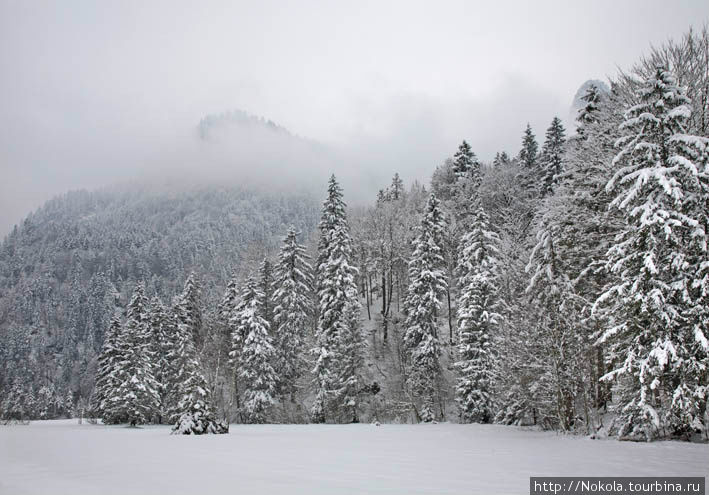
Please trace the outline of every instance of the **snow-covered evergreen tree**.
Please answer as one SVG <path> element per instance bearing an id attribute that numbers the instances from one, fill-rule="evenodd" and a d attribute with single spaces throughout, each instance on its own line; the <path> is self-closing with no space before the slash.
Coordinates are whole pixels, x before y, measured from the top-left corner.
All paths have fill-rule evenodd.
<path id="1" fill-rule="evenodd" d="M 626 119 L 621 127 L 625 135 L 618 142 L 621 150 L 613 161 L 618 170 L 607 185 L 607 190 L 617 195 L 610 205 L 623 214 L 627 225 L 607 254 L 606 265 L 616 278 L 596 303 L 609 314 L 611 325 L 599 340 L 609 346 L 615 369 L 604 378 L 616 379 L 617 417 L 614 426 L 620 436 L 652 438 L 663 435 L 706 431 L 707 377 L 706 293 L 707 247 L 707 139 L 685 134 L 685 124 L 691 113 L 689 100 L 668 69 L 658 68 L 653 77 L 644 82 L 637 95 L 638 103 L 626 111 Z"/>
<path id="2" fill-rule="evenodd" d="M 341 188 L 333 175 L 328 183 L 328 196 L 323 205 L 322 219 L 319 225 L 320 235 L 318 250 L 317 283 L 318 287 L 318 311 L 316 362 L 314 370 L 316 389 L 316 397 L 310 411 L 314 422 L 322 422 L 340 412 L 342 394 L 343 380 L 348 380 L 341 372 L 340 365 L 345 359 L 341 353 L 348 352 L 344 349 L 341 331 L 350 323 L 345 321 L 347 308 L 351 305 L 358 305 L 358 295 L 355 281 L 356 269 L 351 263 L 352 255 L 352 245 Z"/>
<path id="3" fill-rule="evenodd" d="M 474 168 L 479 170 L 480 165 L 476 157 L 469 144 L 464 139 L 454 156 L 453 167 L 453 171 L 456 177 L 460 178 L 468 176 Z"/>
<path id="4" fill-rule="evenodd" d="M 309 257 L 304 246 L 298 243 L 296 230 L 292 226 L 284 239 L 274 272 L 275 286 L 273 305 L 274 305 L 274 322 L 275 326 L 274 337 L 276 352 L 275 368 L 281 396 L 294 400 L 298 379 L 302 376 L 305 366 L 303 348 L 312 310 L 312 269 L 308 261 Z"/>
<path id="5" fill-rule="evenodd" d="M 404 191 L 404 184 L 397 171 L 392 179 L 392 183 L 390 189 L 390 194 L 391 200 L 396 201 L 402 198 Z"/>
<path id="6" fill-rule="evenodd" d="M 174 378 L 172 375 L 171 365 L 168 361 L 167 357 L 171 347 L 169 344 L 171 337 L 169 334 L 174 331 L 175 326 L 163 303 L 157 296 L 151 299 L 149 316 L 149 348 L 153 356 L 152 362 L 154 371 L 154 377 L 158 384 L 158 389 L 160 400 L 160 406 L 158 412 L 158 422 L 161 423 L 166 413 L 166 403 L 167 393 L 174 384 Z"/>
<path id="7" fill-rule="evenodd" d="M 338 374 L 337 381 L 339 388 L 336 394 L 338 410 L 338 416 L 342 422 L 359 422 L 359 397 L 364 385 L 361 373 L 364 363 L 364 352 L 366 345 L 360 319 L 361 304 L 355 299 L 351 299 L 344 308 L 342 319 L 339 323 L 338 334 L 339 343 L 338 348 Z"/>
<path id="8" fill-rule="evenodd" d="M 104 422 L 108 424 L 120 422 L 122 418 L 118 417 L 112 405 L 111 398 L 116 396 L 119 384 L 117 380 L 118 366 L 124 359 L 123 354 L 124 347 L 120 345 L 122 328 L 120 320 L 117 316 L 113 317 L 106 333 L 101 353 L 98 359 L 97 371 L 90 409 L 93 415 L 103 418 Z"/>
<path id="9" fill-rule="evenodd" d="M 540 164 L 542 180 L 541 187 L 541 198 L 547 196 L 553 193 L 557 186 L 563 170 L 563 158 L 565 138 L 565 130 L 561 121 L 558 117 L 554 117 L 546 133 L 545 141 L 542 150 L 540 160 Z"/>
<path id="10" fill-rule="evenodd" d="M 178 299 L 175 309 L 175 313 L 178 323 L 186 327 L 191 333 L 196 348 L 198 352 L 202 347 L 204 343 L 202 324 L 201 288 L 195 272 L 191 272 L 184 284 L 183 290 Z"/>
<path id="11" fill-rule="evenodd" d="M 155 355 L 151 348 L 149 329 L 149 308 L 143 284 L 139 283 L 135 288 L 127 308 L 125 325 L 120 335 L 119 343 L 121 360 L 118 364 L 118 368 L 115 377 L 119 384 L 115 395 L 108 398 L 108 411 L 115 411 L 116 416 L 133 424 L 142 424 L 150 422 L 159 410 L 159 385 L 154 376 L 155 368 L 154 362 Z"/>
<path id="12" fill-rule="evenodd" d="M 242 411 L 246 422 L 253 423 L 267 423 L 269 409 L 275 402 L 277 379 L 273 366 L 276 356 L 269 334 L 268 322 L 262 317 L 262 305 L 263 295 L 259 290 L 257 283 L 252 277 L 246 281 L 241 297 L 242 304 L 235 316 L 236 321 L 235 330 L 239 336 L 240 345 L 238 367 L 237 371 L 243 391 Z"/>
<path id="13" fill-rule="evenodd" d="M 580 135 L 583 135 L 586 126 L 597 123 L 599 120 L 599 113 L 602 96 L 602 92 L 595 84 L 591 84 L 582 98 L 584 105 L 579 111 L 577 117 L 577 122 L 579 126 L 577 130 Z"/>
<path id="14" fill-rule="evenodd" d="M 413 395 L 419 402 L 418 416 L 426 423 L 435 420 L 434 404 L 441 371 L 439 362 L 440 350 L 437 328 L 437 317 L 447 285 L 445 278 L 445 263 L 443 247 L 445 228 L 445 219 L 438 200 L 434 194 L 430 195 L 414 244 L 414 251 L 409 266 L 409 285 L 406 302 L 406 316 L 404 341 L 409 353 L 410 367 L 408 382 Z"/>
<path id="15" fill-rule="evenodd" d="M 532 131 L 531 127 L 528 123 L 524 133 L 522 143 L 522 147 L 519 154 L 519 158 L 522 168 L 528 171 L 533 171 L 537 168 L 538 150 L 538 144 L 535 136 Z"/>
<path id="16" fill-rule="evenodd" d="M 197 356 L 190 326 L 185 324 L 178 324 L 175 329 L 175 343 L 168 358 L 172 362 L 175 373 L 175 392 L 179 399 L 176 406 L 171 412 L 171 416 L 175 422 L 172 432 L 176 434 L 217 434 L 228 433 L 228 422 L 218 420 L 214 412 L 211 395 L 209 388 Z"/>
<path id="17" fill-rule="evenodd" d="M 530 382 L 529 388 L 534 398 L 534 420 L 545 428 L 568 431 L 576 427 L 576 400 L 585 401 L 584 391 L 591 387 L 581 387 L 585 369 L 581 368 L 586 360 L 590 346 L 589 337 L 580 314 L 584 302 L 576 294 L 557 244 L 560 224 L 545 217 L 537 234 L 537 243 L 531 253 L 527 271 L 532 274 L 527 291 L 532 303 L 528 324 L 530 328 L 527 361 L 526 365 Z"/>
<path id="18" fill-rule="evenodd" d="M 488 217 L 478 200 L 471 230 L 461 240 L 461 252 L 458 258 L 458 267 L 460 292 L 458 302 L 459 361 L 455 364 L 459 372 L 456 390 L 456 399 L 459 405 L 461 419 L 465 422 L 476 422 L 489 423 L 494 417 L 493 391 L 495 367 L 493 343 L 497 337 L 497 328 L 501 323 L 502 304 L 496 287 L 499 265 L 499 237 L 492 231 Z"/>
<path id="19" fill-rule="evenodd" d="M 259 274 L 258 287 L 259 291 L 262 295 L 261 306 L 261 312 L 262 316 L 269 325 L 269 331 L 274 331 L 273 311 L 274 276 L 272 262 L 265 257 L 259 266 Z"/>

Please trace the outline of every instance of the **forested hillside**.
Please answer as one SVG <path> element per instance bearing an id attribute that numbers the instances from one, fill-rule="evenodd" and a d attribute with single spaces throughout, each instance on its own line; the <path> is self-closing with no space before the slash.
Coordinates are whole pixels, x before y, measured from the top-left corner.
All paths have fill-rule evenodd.
<path id="1" fill-rule="evenodd" d="M 307 196 L 261 193 L 240 188 L 212 187 L 173 190 L 164 186 L 130 184 L 93 192 L 75 191 L 54 199 L 26 218 L 4 241 L 0 250 L 0 385 L 5 399 L 16 380 L 28 394 L 27 402 L 37 401 L 36 415 L 50 417 L 68 411 L 67 396 L 86 401 L 92 392 L 97 357 L 112 317 L 123 313 L 136 283 L 144 281 L 147 295 L 169 300 L 179 292 L 191 270 L 201 279 L 203 305 L 215 305 L 232 272 L 245 273 L 278 245 L 280 238 L 291 224 L 308 235 L 313 230 L 317 217 L 317 201 Z"/>
<path id="2" fill-rule="evenodd" d="M 61 415 L 68 411 L 67 400 L 50 411 L 43 397 L 71 395 L 105 422 L 170 421 L 180 432 L 199 433 L 224 429 L 217 419 L 241 422 L 453 421 L 512 424 L 633 439 L 707 437 L 709 286 L 709 36 L 705 30 L 656 49 L 608 86 L 587 84 L 573 132 L 552 114 L 543 133 L 520 121 L 520 148 L 501 151 L 487 164 L 476 157 L 474 135 L 433 169 L 430 184 L 407 183 L 397 174 L 375 194 L 369 207 L 347 208 L 347 193 L 332 175 L 319 210 L 310 199 L 210 188 L 198 192 L 160 195 L 131 190 L 71 194 L 53 201 L 27 219 L 3 244 L 0 325 L 4 346 L 0 387 L 7 394 L 2 413 L 8 417 Z"/>

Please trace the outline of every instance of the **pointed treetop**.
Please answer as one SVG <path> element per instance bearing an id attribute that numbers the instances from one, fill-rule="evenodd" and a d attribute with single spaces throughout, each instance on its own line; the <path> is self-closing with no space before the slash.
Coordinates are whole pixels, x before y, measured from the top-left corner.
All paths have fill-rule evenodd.
<path id="1" fill-rule="evenodd" d="M 457 152 L 454 155 L 453 170 L 457 178 L 466 177 L 475 168 L 479 168 L 479 164 L 475 155 L 472 151 L 470 145 L 464 140 L 459 147 Z"/>
<path id="2" fill-rule="evenodd" d="M 532 131 L 531 127 L 528 123 L 523 136 L 522 147 L 519 157 L 523 168 L 532 169 L 536 166 L 538 148 L 538 144 L 535 136 Z"/>
<path id="3" fill-rule="evenodd" d="M 581 98 L 586 104 L 578 110 L 577 121 L 580 125 L 579 132 L 582 135 L 584 126 L 597 122 L 598 118 L 597 112 L 599 110 L 602 97 L 602 94 L 599 88 L 595 84 L 591 84 L 587 89 L 585 95 Z"/>

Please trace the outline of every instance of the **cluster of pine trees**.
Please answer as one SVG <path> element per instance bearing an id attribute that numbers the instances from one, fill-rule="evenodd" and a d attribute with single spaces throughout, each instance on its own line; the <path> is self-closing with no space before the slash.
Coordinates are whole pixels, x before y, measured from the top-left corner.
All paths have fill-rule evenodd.
<path id="1" fill-rule="evenodd" d="M 320 225 L 317 280 L 313 275 L 306 247 L 298 243 L 296 230 L 292 227 L 285 236 L 276 264 L 265 258 L 256 274 L 247 277 L 240 291 L 237 275 L 232 278 L 217 309 L 217 324 L 206 335 L 203 330 L 198 283 L 193 273 L 188 279 L 182 293 L 167 311 L 158 297 L 148 302 L 142 284 L 137 285 L 127 308 L 125 322 L 113 320 L 101 351 L 93 398 L 93 412 L 107 423 L 176 422 L 175 431 L 183 433 L 222 433 L 228 429 L 229 412 L 235 411 L 237 420 L 248 423 L 263 423 L 279 419 L 295 421 L 297 413 L 315 422 L 334 421 L 358 421 L 358 397 L 370 390 L 362 384 L 361 372 L 365 345 L 360 322 L 361 311 L 355 278 L 358 270 L 351 264 L 352 246 L 341 189 L 333 175 L 330 182 Z M 224 421 L 216 419 L 213 395 L 200 363 L 200 354 L 216 363 L 213 374 L 216 380 L 220 377 L 219 362 L 223 363 L 221 374 L 227 377 L 229 398 Z M 315 396 L 309 411 L 304 411 L 296 399 L 304 380 L 312 379 Z M 314 297 L 318 302 L 316 332 L 310 330 L 315 316 Z M 310 375 L 309 360 L 315 364 Z"/>
<path id="2" fill-rule="evenodd" d="M 160 423 L 164 421 L 175 424 L 174 431 L 182 434 L 227 433 L 229 424 L 218 420 L 212 405 L 209 389 L 196 353 L 195 340 L 201 332 L 200 288 L 192 273 L 186 283 L 182 294 L 173 301 L 172 307 L 168 310 L 159 298 L 147 299 L 143 285 L 137 284 L 127 308 L 125 322 L 121 323 L 117 317 L 112 320 L 100 355 L 91 406 L 92 415 L 101 417 L 106 424 L 127 423 L 134 425 L 152 422 Z"/>
<path id="3" fill-rule="evenodd" d="M 612 84 L 610 91 L 591 84 L 583 98 L 575 133 L 568 137 L 560 118 L 553 118 L 540 149 L 530 125 L 524 131 L 521 150 L 514 159 L 500 151 L 491 164 L 481 165 L 467 142 L 432 175 L 432 193 L 424 207 L 419 186 L 401 196 L 397 176 L 389 189 L 380 191 L 376 207 L 365 213 L 362 232 L 362 262 L 367 279 L 362 290 L 382 299 L 381 332 L 385 342 L 391 330 L 391 291 L 406 297 L 401 317 L 399 397 L 410 402 L 418 420 L 448 419 L 446 403 L 455 400 L 460 421 L 532 424 L 551 429 L 592 433 L 601 429 L 625 439 L 707 436 L 708 366 L 707 319 L 709 196 L 707 115 L 709 42 L 706 30 L 660 48 Z M 417 201 L 418 226 L 413 232 L 407 219 L 387 213 L 406 201 Z M 409 272 L 404 274 L 391 252 L 405 255 Z M 407 280 L 405 291 L 397 281 Z"/>

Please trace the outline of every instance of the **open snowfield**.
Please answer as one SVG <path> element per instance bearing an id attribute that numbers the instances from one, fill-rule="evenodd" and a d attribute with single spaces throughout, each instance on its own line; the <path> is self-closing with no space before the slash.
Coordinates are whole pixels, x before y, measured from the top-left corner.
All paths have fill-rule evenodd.
<path id="1" fill-rule="evenodd" d="M 529 476 L 575 475 L 584 476 L 709 476 L 709 446 L 666 441 L 649 444 L 590 439 L 498 426 L 444 424 L 432 425 L 232 425 L 229 435 L 170 436 L 168 427 L 127 428 L 122 426 L 78 425 L 76 420 L 34 422 L 29 425 L 0 426 L 0 494 L 33 494 L 231 494 L 352 494 L 357 493 L 426 494 L 528 493 Z"/>

